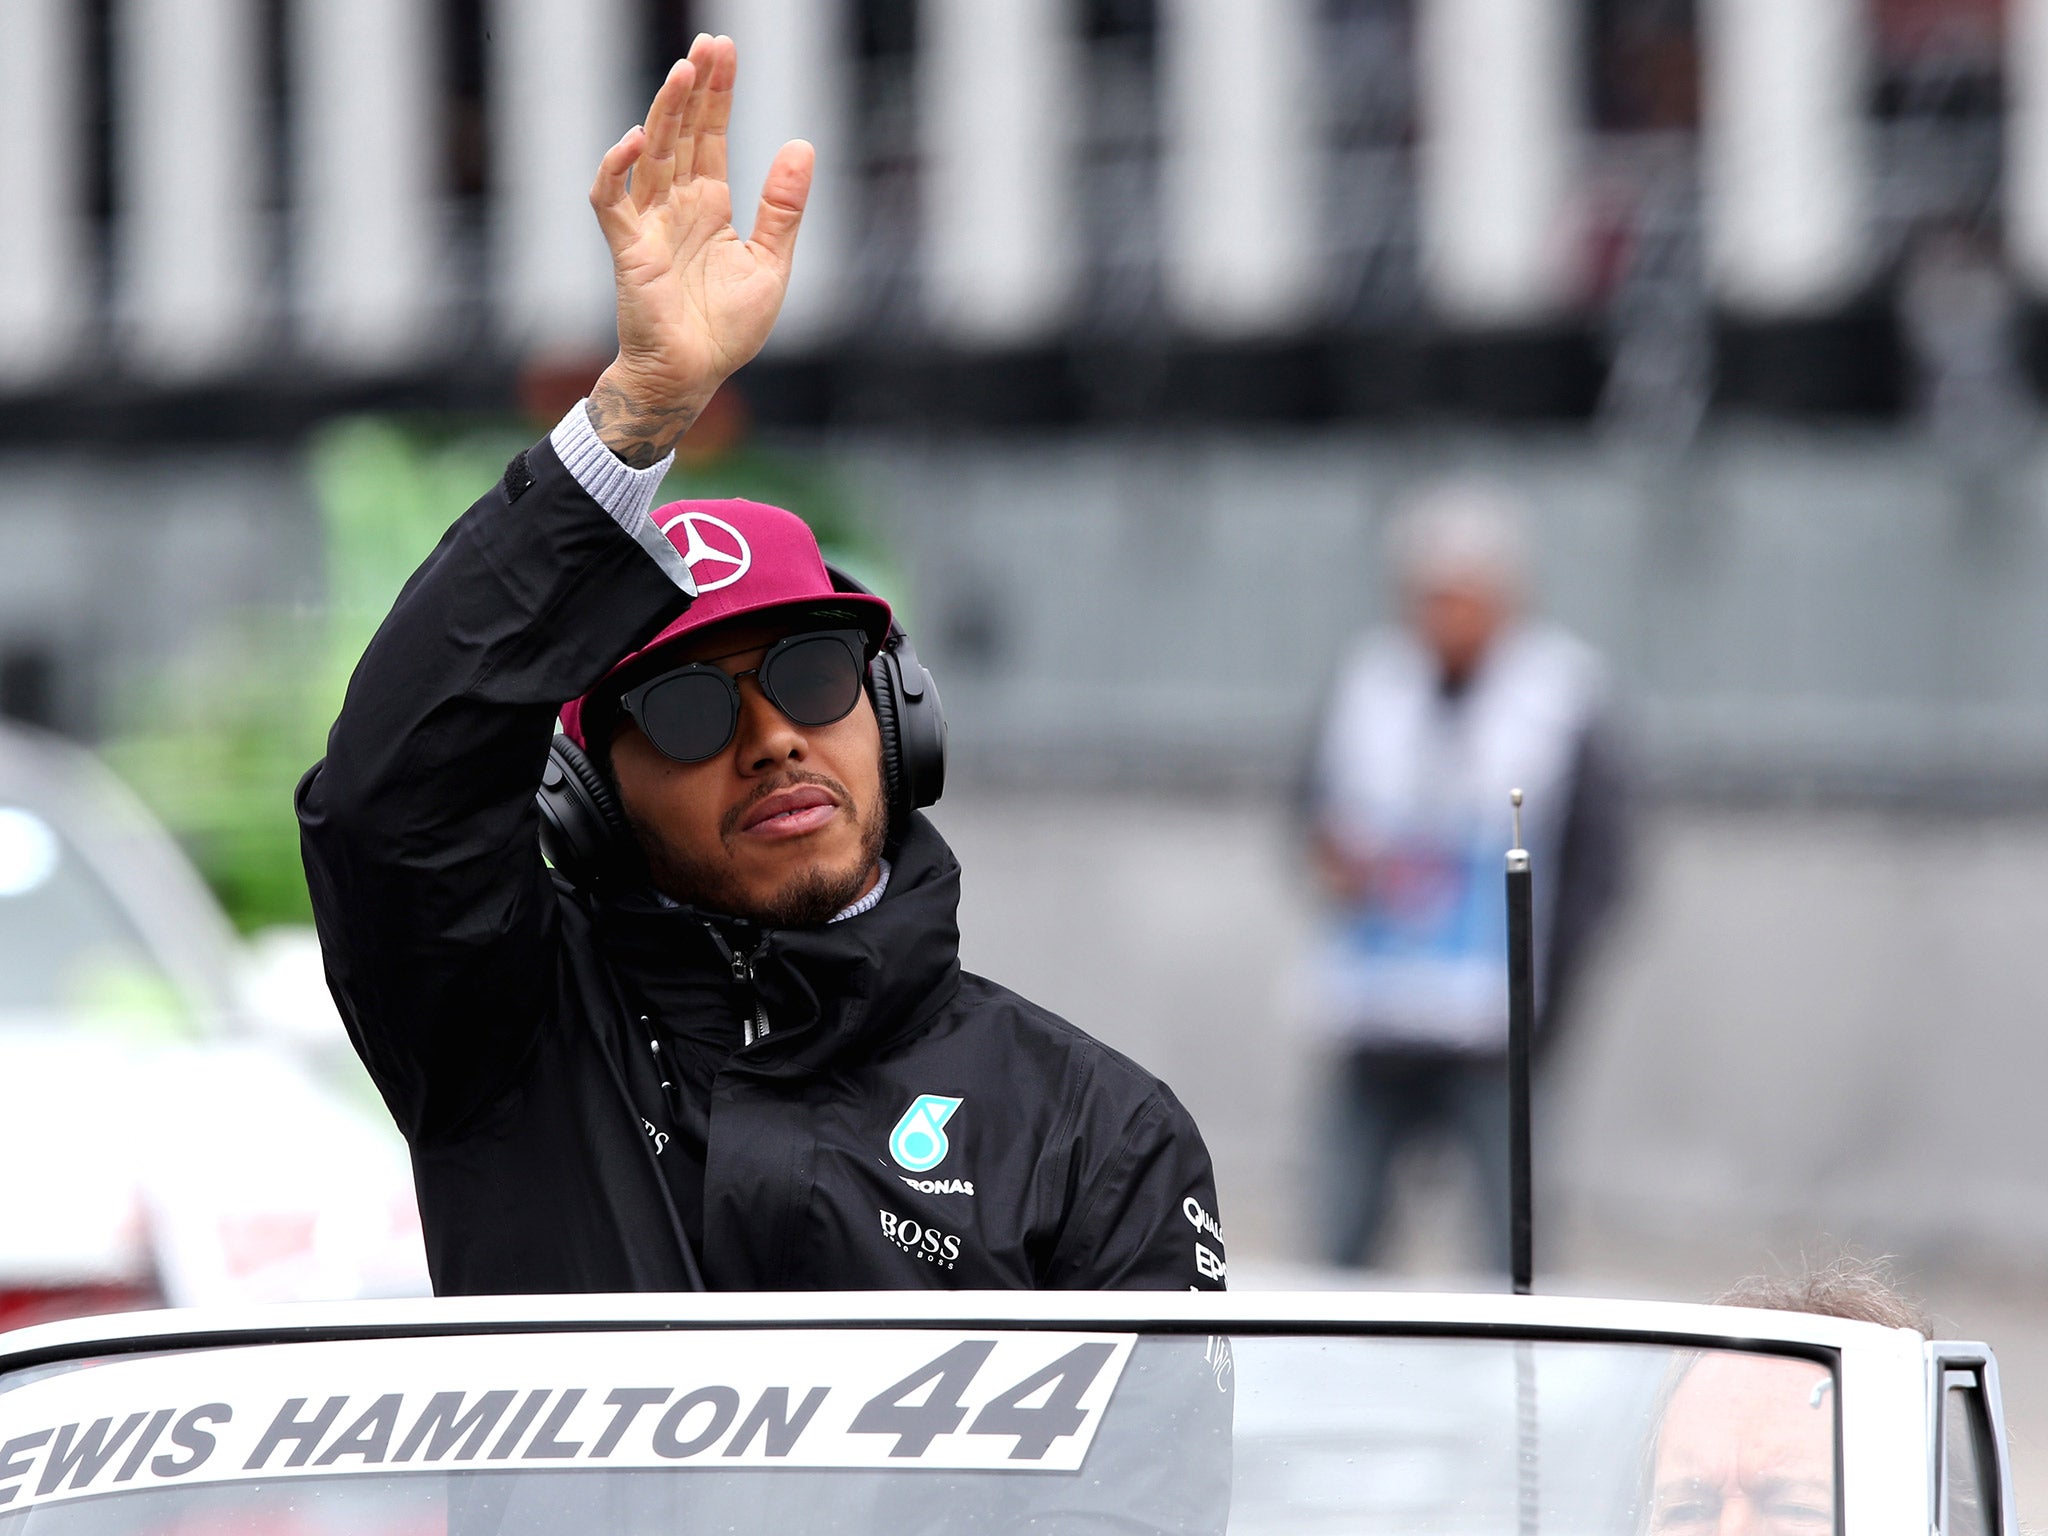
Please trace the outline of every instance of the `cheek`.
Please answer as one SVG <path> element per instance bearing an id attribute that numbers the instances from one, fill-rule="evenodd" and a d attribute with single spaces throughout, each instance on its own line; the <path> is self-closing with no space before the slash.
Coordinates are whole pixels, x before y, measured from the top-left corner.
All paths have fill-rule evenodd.
<path id="1" fill-rule="evenodd" d="M 863 698 L 861 705 L 835 731 L 833 772 L 864 808 L 882 795 L 881 741 L 878 723 L 869 703 Z"/>
<path id="2" fill-rule="evenodd" d="M 706 766 L 675 764 L 643 744 L 640 750 L 614 752 L 614 767 L 617 784 L 632 821 L 659 831 L 665 838 L 687 844 L 714 839 L 720 810 Z"/>

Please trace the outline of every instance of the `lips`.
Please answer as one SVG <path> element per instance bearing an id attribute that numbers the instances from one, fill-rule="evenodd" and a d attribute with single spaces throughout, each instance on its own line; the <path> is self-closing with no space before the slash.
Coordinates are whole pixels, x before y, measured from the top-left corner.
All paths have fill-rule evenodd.
<path id="1" fill-rule="evenodd" d="M 741 832 L 763 836 L 793 836 L 815 830 L 837 814 L 838 802 L 830 791 L 816 785 L 802 785 L 774 793 L 762 799 L 747 811 L 740 824 Z"/>

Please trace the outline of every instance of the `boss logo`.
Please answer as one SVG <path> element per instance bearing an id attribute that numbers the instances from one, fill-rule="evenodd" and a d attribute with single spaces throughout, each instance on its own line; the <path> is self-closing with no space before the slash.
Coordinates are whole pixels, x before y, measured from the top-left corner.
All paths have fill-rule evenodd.
<path id="1" fill-rule="evenodd" d="M 962 1250 L 961 1239 L 914 1220 L 901 1217 L 887 1210 L 878 1210 L 883 1235 L 903 1250 L 927 1262 L 949 1270 L 954 1268 Z"/>

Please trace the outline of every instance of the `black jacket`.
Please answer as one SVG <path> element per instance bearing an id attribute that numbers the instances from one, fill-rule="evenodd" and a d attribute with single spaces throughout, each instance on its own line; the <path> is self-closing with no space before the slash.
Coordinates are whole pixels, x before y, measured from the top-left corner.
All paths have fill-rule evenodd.
<path id="1" fill-rule="evenodd" d="M 958 864 L 922 816 L 898 839 L 885 898 L 867 914 L 821 927 L 765 933 L 642 897 L 598 902 L 552 875 L 538 853 L 534 798 L 557 711 L 678 614 L 688 600 L 541 443 L 459 521 L 408 584 L 358 666 L 327 751 L 297 794 L 304 855 L 331 986 L 354 1042 L 411 1145 L 432 1275 L 439 1293 L 821 1288 L 1221 1288 L 1223 1265 L 1212 1174 L 1198 1131 L 1169 1090 L 1121 1055 L 957 963 Z M 930 1140 L 891 1141 L 927 1094 L 938 1099 L 944 1152 Z M 759 1005 L 771 1029 L 742 1047 L 742 1021 Z M 750 982 L 727 956 L 752 957 Z"/>

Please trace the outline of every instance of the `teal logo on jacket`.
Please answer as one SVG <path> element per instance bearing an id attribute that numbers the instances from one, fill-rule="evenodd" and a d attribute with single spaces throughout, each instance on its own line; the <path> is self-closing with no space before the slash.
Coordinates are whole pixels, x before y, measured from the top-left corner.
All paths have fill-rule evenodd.
<path id="1" fill-rule="evenodd" d="M 898 1121 L 889 1138 L 889 1152 L 900 1166 L 912 1172 L 929 1171 L 943 1161 L 949 1150 L 949 1143 L 943 1128 L 964 1101 L 960 1098 L 923 1093 L 916 1098 Z"/>

